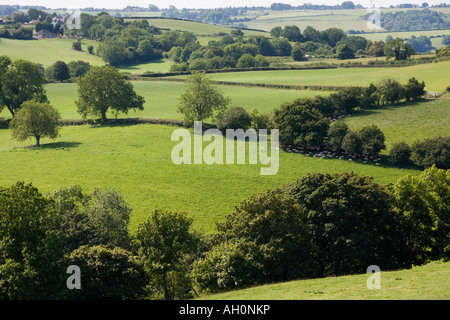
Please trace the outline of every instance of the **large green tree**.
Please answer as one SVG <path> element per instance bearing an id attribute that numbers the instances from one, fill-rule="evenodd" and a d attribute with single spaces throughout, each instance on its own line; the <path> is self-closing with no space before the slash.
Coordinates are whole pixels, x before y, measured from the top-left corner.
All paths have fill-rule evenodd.
<path id="1" fill-rule="evenodd" d="M 162 293 L 164 299 L 169 300 L 177 298 L 183 298 L 188 290 L 190 289 L 188 281 L 179 278 L 184 278 L 189 272 L 189 256 L 195 253 L 200 242 L 198 234 L 191 228 L 193 220 L 184 213 L 177 211 L 172 212 L 166 211 L 156 210 L 152 212 L 147 220 L 138 226 L 133 243 L 135 249 L 150 275 L 152 279 L 152 286 L 154 291 L 158 291 Z M 181 285 L 183 290 L 179 290 Z"/>
<path id="2" fill-rule="evenodd" d="M 217 87 L 212 84 L 211 80 L 202 73 L 197 72 L 189 76 L 186 81 L 186 90 L 181 95 L 179 99 L 180 101 L 177 112 L 184 114 L 184 121 L 185 125 L 192 126 L 194 121 L 202 121 L 211 117 L 215 117 L 226 109 L 230 101 L 229 97 L 225 97 L 221 91 Z"/>
<path id="3" fill-rule="evenodd" d="M 394 192 L 397 199 L 397 205 L 400 211 L 405 216 L 405 234 L 407 235 L 408 255 L 408 259 L 410 263 L 419 264 L 431 259 L 449 258 L 450 254 L 450 170 L 438 169 L 435 165 L 425 170 L 418 176 L 414 176 L 408 175 L 398 180 L 395 185 Z"/>
<path id="4" fill-rule="evenodd" d="M 138 299 L 143 297 L 145 293 L 145 288 L 148 283 L 148 278 L 141 263 L 138 260 L 131 252 L 119 247 L 109 248 L 105 246 L 87 246 L 85 245 L 71 252 L 66 259 L 68 265 L 75 265 L 79 267 L 81 271 L 81 290 L 64 290 L 69 299 L 105 300 L 134 299 Z"/>
<path id="5" fill-rule="evenodd" d="M 387 59 L 392 58 L 392 57 L 396 60 L 404 60 L 408 59 L 411 55 L 415 54 L 415 50 L 413 48 L 409 43 L 400 38 L 399 38 L 394 39 L 394 40 L 386 42 L 385 45 L 384 52 Z"/>
<path id="6" fill-rule="evenodd" d="M 329 126 L 330 120 L 322 115 L 323 114 L 303 99 L 299 99 L 293 102 L 284 104 L 278 111 L 277 109 L 274 123 L 276 128 L 280 129 L 280 142 L 290 145 L 294 145 L 310 147 L 320 146 L 324 142 Z"/>
<path id="7" fill-rule="evenodd" d="M 144 98 L 135 92 L 132 84 L 126 81 L 116 68 L 108 66 L 95 66 L 90 68 L 88 72 L 77 80 L 78 86 L 78 99 L 76 103 L 79 112 L 84 119 L 89 115 L 100 117 L 105 122 L 107 111 L 110 110 L 116 115 L 121 112 L 126 114 L 131 109 L 143 110 Z"/>
<path id="8" fill-rule="evenodd" d="M 46 81 L 40 67 L 36 64 L 29 61 L 18 59 L 12 62 L 10 58 L 6 56 L 0 56 L 0 111 L 6 106 L 6 107 L 14 118 L 15 113 L 22 105 L 26 101 L 34 99 L 40 102 L 44 102 L 48 100 L 45 93 L 44 85 Z"/>
<path id="9" fill-rule="evenodd" d="M 9 187 L 0 187 L 0 299 L 11 299 L 15 300 L 30 299 L 54 299 L 65 282 L 60 280 L 65 276 L 65 270 L 62 265 L 63 257 L 65 251 L 62 238 L 58 231 L 53 228 L 53 221 L 54 213 L 49 201 L 32 185 L 19 182 Z"/>
<path id="10" fill-rule="evenodd" d="M 59 111 L 46 102 L 42 103 L 33 100 L 22 103 L 22 108 L 18 111 L 17 111 L 15 116 L 10 123 L 10 127 L 12 130 L 12 137 L 20 141 L 23 141 L 31 137 L 36 141 L 35 146 L 40 148 L 40 141 L 42 137 L 48 137 L 52 139 L 56 138 L 59 134 L 60 122 L 59 124 L 60 115 Z"/>
<path id="11" fill-rule="evenodd" d="M 307 175 L 286 188 L 286 192 L 304 208 L 303 213 L 306 217 L 306 223 L 310 228 L 310 232 L 319 250 L 318 257 L 320 268 L 319 274 L 323 276 L 356 273 L 363 273 L 369 265 L 377 265 L 384 270 L 402 265 L 403 261 L 401 256 L 404 245 L 404 240 L 400 231 L 400 220 L 394 209 L 394 198 L 389 189 L 374 182 L 373 178 L 360 176 L 354 173 L 325 174 L 319 173 Z"/>

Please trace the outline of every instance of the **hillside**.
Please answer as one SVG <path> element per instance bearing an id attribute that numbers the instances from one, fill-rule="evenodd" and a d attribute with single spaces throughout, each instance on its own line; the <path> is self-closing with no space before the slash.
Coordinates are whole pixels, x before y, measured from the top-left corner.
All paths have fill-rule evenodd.
<path id="1" fill-rule="evenodd" d="M 214 294 L 202 296 L 198 299 L 219 300 L 388 300 L 450 300 L 450 262 L 443 263 L 435 262 L 426 265 L 405 270 L 385 272 L 381 269 L 381 289 L 368 290 L 366 283 L 369 275 L 365 274 L 307 280 L 300 280 L 283 283 L 260 286 L 218 294 Z"/>

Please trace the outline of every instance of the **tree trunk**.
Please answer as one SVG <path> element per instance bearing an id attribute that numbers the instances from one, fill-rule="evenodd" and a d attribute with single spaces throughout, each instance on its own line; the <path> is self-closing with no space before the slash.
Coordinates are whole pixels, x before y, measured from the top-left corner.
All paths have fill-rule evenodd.
<path id="1" fill-rule="evenodd" d="M 102 122 L 106 122 L 106 110 L 102 110 L 101 113 L 101 118 Z"/>
<path id="2" fill-rule="evenodd" d="M 35 137 L 36 141 L 36 143 L 35 147 L 40 147 L 40 137 L 41 139 L 40 135 L 36 135 Z"/>

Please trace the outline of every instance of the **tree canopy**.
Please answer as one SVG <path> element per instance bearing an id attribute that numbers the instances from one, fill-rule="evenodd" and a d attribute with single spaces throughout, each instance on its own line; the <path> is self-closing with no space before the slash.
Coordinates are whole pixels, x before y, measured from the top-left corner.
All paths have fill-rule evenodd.
<path id="1" fill-rule="evenodd" d="M 79 112 L 85 119 L 89 114 L 96 117 L 100 116 L 103 121 L 106 120 L 106 114 L 109 109 L 116 115 L 120 113 L 128 113 L 130 109 L 139 110 L 143 110 L 144 98 L 135 92 L 132 84 L 126 81 L 116 68 L 108 66 L 94 66 L 89 69 L 84 76 L 77 79 L 78 87 L 78 99 L 76 103 Z"/>

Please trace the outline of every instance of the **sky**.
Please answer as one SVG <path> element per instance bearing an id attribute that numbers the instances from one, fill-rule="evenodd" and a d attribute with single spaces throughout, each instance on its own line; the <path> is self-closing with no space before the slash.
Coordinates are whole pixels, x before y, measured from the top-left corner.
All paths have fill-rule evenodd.
<path id="1" fill-rule="evenodd" d="M 166 8 L 170 5 L 173 5 L 179 9 L 184 8 L 210 8 L 225 7 L 256 6 L 263 6 L 267 7 L 271 4 L 275 2 L 285 3 L 293 5 L 299 5 L 305 3 L 334 5 L 341 3 L 346 0 L 298 0 L 294 1 L 290 0 L 203 0 L 171 0 L 167 1 L 163 0 L 67 0 L 63 1 L 59 0 L 0 0 L 0 4 L 5 5 L 39 5 L 54 9 L 62 7 L 71 8 L 82 8 L 89 7 L 113 9 L 120 9 L 129 5 L 134 6 L 147 7 L 150 3 L 162 8 Z M 356 4 L 360 4 L 365 7 L 371 7 L 371 3 L 376 7 L 386 7 L 403 3 L 411 3 L 421 5 L 424 1 L 430 4 L 449 3 L 448 0 L 351 0 Z"/>

